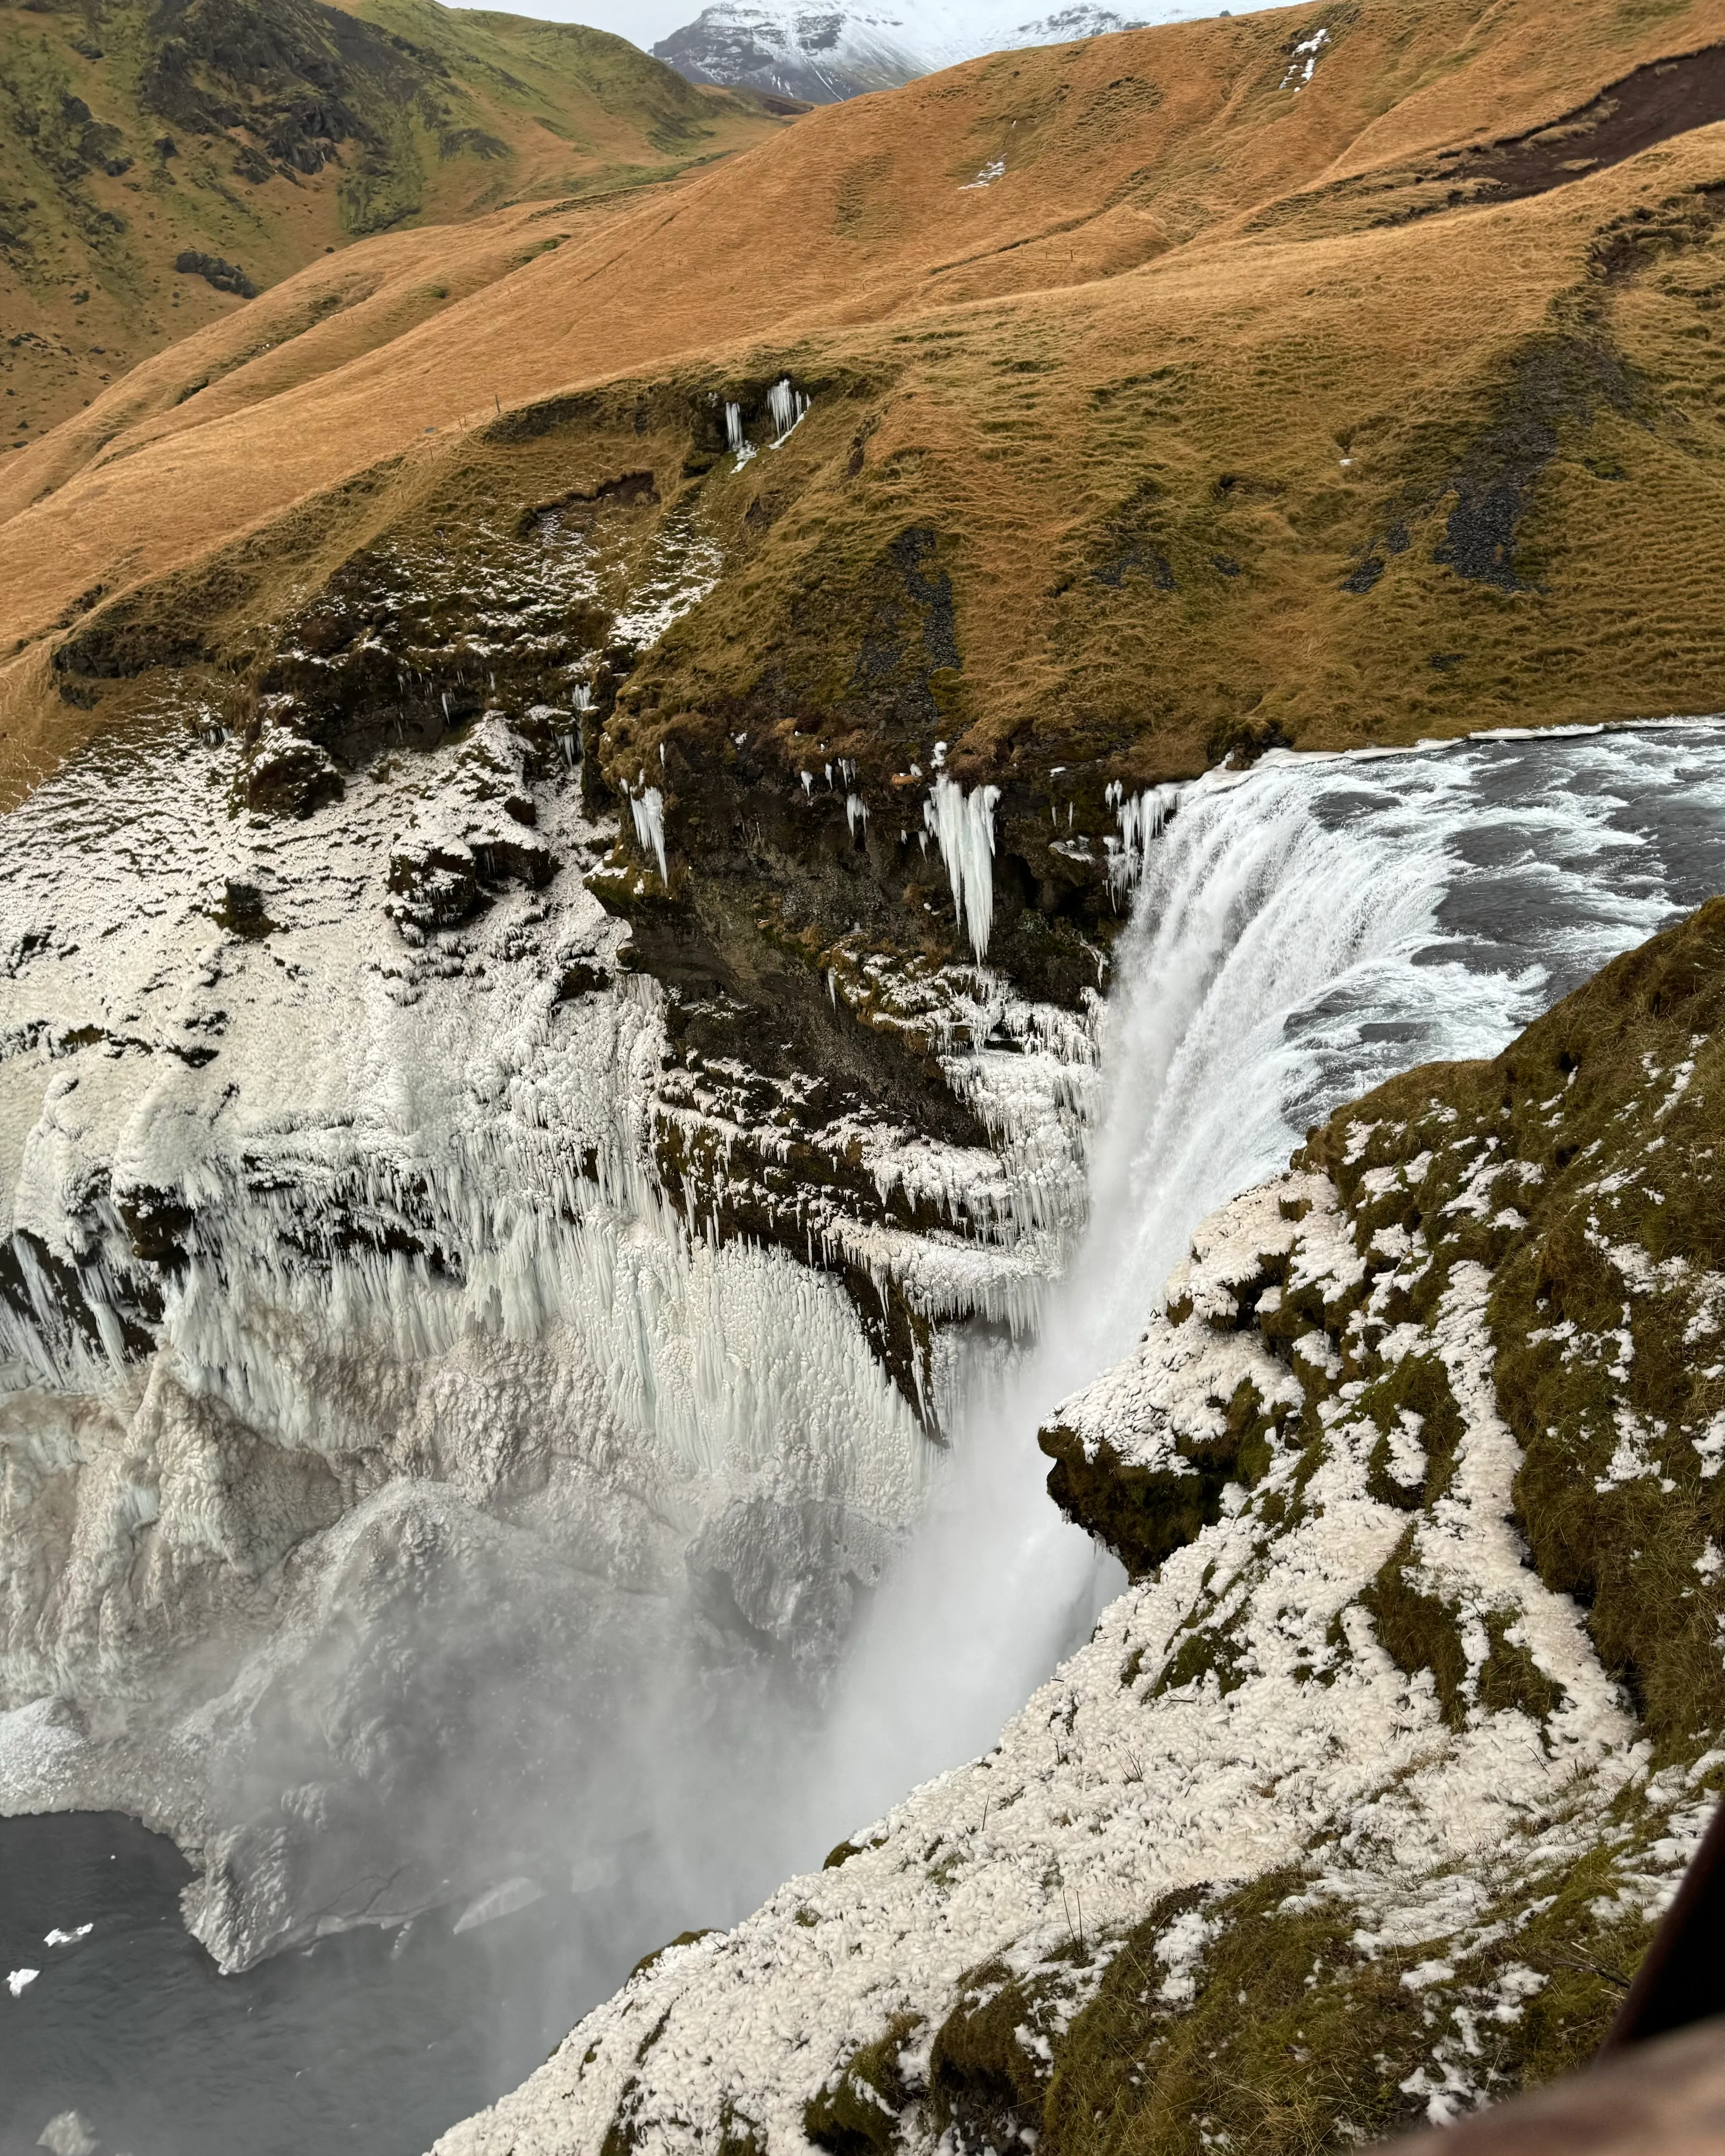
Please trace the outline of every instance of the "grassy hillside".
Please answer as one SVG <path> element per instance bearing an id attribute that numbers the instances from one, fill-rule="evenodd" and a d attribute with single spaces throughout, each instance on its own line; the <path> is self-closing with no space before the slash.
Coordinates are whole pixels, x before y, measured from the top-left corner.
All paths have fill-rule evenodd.
<path id="1" fill-rule="evenodd" d="M 289 0 L 105 0 L 73 8 L 0 5 L 0 365 L 6 447 L 35 438 L 164 342 L 242 308 L 251 290 L 272 286 L 331 248 L 409 223 L 460 219 L 510 199 L 623 185 L 724 153 L 781 125 L 758 100 L 697 91 L 623 39 L 579 27 L 440 7 L 433 0 L 364 0 L 351 8 Z"/>
<path id="2" fill-rule="evenodd" d="M 662 959 L 735 988 L 793 952 L 813 981 L 850 981 L 863 1021 L 891 1028 L 862 965 L 865 948 L 936 959 L 963 951 L 942 871 L 914 834 L 937 740 L 961 780 L 999 787 L 993 957 L 1037 992 L 1072 1000 L 1094 982 L 1114 907 L 1101 869 L 1117 785 L 1131 789 L 1279 741 L 1312 747 L 1725 705 L 1725 373 L 1715 336 L 1725 271 L 1725 13 L 1722 0 L 1320 0 L 1305 9 L 1155 29 L 991 59 L 807 118 L 746 155 L 642 198 L 607 194 L 367 241 L 157 357 L 0 474 L 0 786 L 14 794 L 79 740 L 171 695 L 252 726 L 259 694 L 304 693 L 305 624 L 323 641 L 298 721 L 336 756 L 396 711 L 411 732 L 502 697 L 515 711 L 589 694 L 588 783 L 601 803 L 654 778 L 664 793 L 671 905 L 629 838 L 613 894 Z M 578 591 L 547 639 L 496 602 L 502 588 Z M 788 376 L 814 403 L 782 447 L 768 411 L 769 385 Z M 737 405 L 749 454 L 726 454 L 724 405 Z M 850 777 L 836 793 L 801 784 L 841 757 Z M 1290 56 L 1322 36 L 1310 81 Z M 427 607 L 393 603 L 408 577 Z"/>

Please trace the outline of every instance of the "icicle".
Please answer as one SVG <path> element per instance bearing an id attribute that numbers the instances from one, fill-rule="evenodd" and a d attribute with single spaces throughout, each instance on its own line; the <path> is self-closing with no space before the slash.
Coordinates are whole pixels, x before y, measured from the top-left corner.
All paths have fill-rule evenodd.
<path id="1" fill-rule="evenodd" d="M 639 796 L 629 797 L 638 843 L 644 851 L 650 850 L 655 856 L 661 880 L 669 886 L 664 834 L 663 795 L 658 788 L 646 788 Z"/>
<path id="2" fill-rule="evenodd" d="M 806 769 L 800 772 L 799 775 L 806 798 L 811 798 L 814 783 L 814 774 Z"/>
<path id="3" fill-rule="evenodd" d="M 925 821 L 928 832 L 937 839 L 949 877 L 958 924 L 962 930 L 968 916 L 971 943 L 978 962 L 985 957 L 992 927 L 993 903 L 993 810 L 1000 795 L 998 788 L 982 786 L 967 797 L 957 782 L 942 777 L 925 803 Z"/>
<path id="4" fill-rule="evenodd" d="M 1178 800 L 1179 789 L 1172 784 L 1153 788 L 1135 797 L 1125 798 L 1123 788 L 1117 783 L 1108 789 L 1121 833 L 1120 840 L 1106 839 L 1106 875 L 1111 897 L 1117 901 L 1136 886 L 1142 875 L 1150 841 L 1163 832 Z"/>
<path id="5" fill-rule="evenodd" d="M 731 453 L 739 452 L 744 446 L 742 411 L 740 403 L 727 402 L 724 408 L 727 448 Z"/>
<path id="6" fill-rule="evenodd" d="M 810 398 L 793 389 L 788 376 L 770 388 L 768 397 L 769 410 L 777 434 L 772 447 L 779 448 L 810 407 Z"/>
<path id="7" fill-rule="evenodd" d="M 869 814 L 867 805 L 860 797 L 854 793 L 846 793 L 845 805 L 847 825 L 854 841 L 860 824 L 866 827 Z"/>

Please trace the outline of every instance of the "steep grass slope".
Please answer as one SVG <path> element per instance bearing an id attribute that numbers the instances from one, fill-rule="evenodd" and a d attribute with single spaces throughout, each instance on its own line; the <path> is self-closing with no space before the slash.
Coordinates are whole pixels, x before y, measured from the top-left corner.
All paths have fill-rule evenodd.
<path id="1" fill-rule="evenodd" d="M 444 8 L 433 0 L 99 0 L 77 6 L 0 6 L 0 364 L 6 449 L 39 436 L 164 342 L 242 310 L 245 300 L 346 242 L 411 223 L 459 220 L 511 199 L 614 186 L 670 172 L 749 143 L 780 124 L 757 100 L 696 90 L 623 39 L 575 26 Z"/>
<path id="2" fill-rule="evenodd" d="M 858 610 L 906 531 L 929 532 L 954 608 L 941 731 L 986 762 L 1112 758 L 1122 776 L 1192 768 L 1233 737 L 1347 739 L 1440 731 L 1466 714 L 1547 717 L 1714 701 L 1719 409 L 1711 316 L 1718 296 L 1722 8 L 1712 0 L 1655 9 L 1596 0 L 1555 13 L 1548 0 L 1327 0 L 1317 6 L 1007 55 L 809 118 L 663 201 L 578 208 L 537 227 L 547 257 L 475 272 L 486 234 L 455 235 L 415 307 L 332 331 L 327 269 L 273 295 L 300 350 L 287 363 L 241 313 L 145 385 L 125 382 L 3 470 L 0 561 L 6 759 L 78 737 L 90 722 L 55 705 L 43 662 L 75 608 L 120 596 L 164 615 L 182 603 L 159 578 L 366 472 L 399 515 L 429 492 L 487 499 L 510 441 L 558 432 L 565 461 L 613 475 L 644 460 L 632 415 L 610 428 L 575 404 L 479 429 L 480 415 L 586 382 L 629 377 L 676 422 L 654 445 L 663 501 L 706 504 L 730 543 L 715 598 L 640 696 L 681 724 L 798 706 L 855 732 Z M 686 463 L 716 449 L 712 397 L 740 398 L 758 428 L 766 382 L 789 369 L 816 397 L 794 448 L 748 474 L 746 526 Z M 285 592 L 256 590 L 242 624 L 201 619 L 199 639 L 243 676 Z M 329 564 L 378 530 L 331 498 L 321 512 Z M 614 762 L 640 761 L 640 726 L 616 736 Z M 219 371 L 222 395 L 161 406 Z M 1613 125 L 1652 85 L 1651 119 Z M 1290 54 L 1322 34 L 1310 81 Z"/>
<path id="3" fill-rule="evenodd" d="M 1725 1251 L 1719 1153 L 1725 1082 L 1725 901 L 1714 901 L 1572 995 L 1493 1061 L 1421 1068 L 1337 1113 L 1281 1179 L 1233 1202 L 1200 1230 L 1132 1358 L 1067 1404 L 1045 1439 L 1065 1503 L 1132 1563 L 1139 1578 L 983 1758 L 923 1787 L 730 1933 L 677 1942 L 583 2024 L 523 2090 L 439 2143 L 444 2153 L 819 2147 L 836 2156 L 1033 2145 L 1067 2156 L 1173 2156 L 1228 2147 L 1273 2156 L 1353 2146 L 1425 2116 L 1437 2121 L 1585 2060 L 1710 1814 L 1722 1773 Z"/>

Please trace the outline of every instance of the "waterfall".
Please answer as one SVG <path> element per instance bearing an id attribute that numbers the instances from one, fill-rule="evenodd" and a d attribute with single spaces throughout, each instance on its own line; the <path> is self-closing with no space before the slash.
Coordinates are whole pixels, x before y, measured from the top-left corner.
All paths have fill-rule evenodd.
<path id="1" fill-rule="evenodd" d="M 1089 1163 L 1090 1222 L 1075 1260 L 1049 1303 L 1039 1346 L 1010 1367 L 979 1348 L 957 1378 L 968 1406 L 915 1543 L 881 1590 L 842 1682 L 809 1789 L 801 1856 L 870 1818 L 927 1776 L 979 1750 L 1094 1620 L 1100 1585 L 1093 1545 L 1048 1502 L 1036 1430 L 1056 1402 L 1128 1351 L 1194 1227 L 1226 1198 L 1277 1169 L 1312 1122 L 1394 1073 L 1432 1059 L 1488 1055 L 1599 966 L 1725 884 L 1725 728 L 1696 726 L 1467 743 L 1430 752 L 1327 757 L 1273 755 L 1248 773 L 1218 772 L 1179 791 L 1178 811 L 1147 848 L 1132 917 L 1121 939 L 1104 1049 L 1104 1099 Z"/>
<path id="2" fill-rule="evenodd" d="M 52 1395 L 118 1389 L 128 1330 L 158 1335 L 162 1377 L 110 1443 L 100 1502 L 141 1522 L 154 1503 L 188 1553 L 228 1527 L 249 1480 L 215 1445 L 230 1409 L 293 1471 L 388 1443 L 393 1481 L 325 1535 L 349 1578 L 423 1532 L 495 1538 L 508 1561 L 562 1535 L 579 1562 L 535 1608 L 581 1618 L 564 1633 L 451 1625 L 436 1641 L 460 1684 L 424 1697 L 482 1698 L 519 1652 L 533 1673 L 498 1709 L 553 1754 L 572 1864 L 628 1876 L 566 2013 L 608 1990 L 639 1949 L 683 1924 L 723 1923 L 926 1777 L 980 1749 L 1086 1627 L 1116 1572 L 1048 1504 L 1034 1432 L 1052 1404 L 1128 1348 L 1193 1226 L 1219 1202 L 1281 1164 L 1308 1123 L 1380 1078 L 1433 1056 L 1488 1054 L 1568 987 L 1725 882 L 1725 729 L 1696 725 L 1348 757 L 1272 757 L 1178 790 L 1114 798 L 1124 905 L 1088 1157 L 1088 1221 L 1054 1291 L 1009 1245 L 856 1233 L 843 1255 L 868 1272 L 901 1264 L 929 1319 L 973 1310 L 1040 1340 L 1014 1350 L 1000 1322 L 942 1342 L 937 1377 L 952 1449 L 937 1454 L 871 1355 L 853 1306 L 830 1276 L 671 1216 L 645 1181 L 645 1139 L 665 1040 L 652 983 L 616 975 L 621 938 L 578 874 L 611 839 L 582 824 L 573 787 L 544 795 L 540 830 L 568 865 L 544 889 L 500 889 L 488 912 L 434 947 L 404 947 L 382 911 L 390 848 L 427 816 L 424 766 L 386 771 L 307 823 L 231 830 L 186 782 L 181 730 L 70 764 L 0 825 L 0 967 L 8 975 L 8 1076 L 48 1058 L 0 1214 L 23 1285 L 0 1328 L 0 1391 L 46 1460 L 98 1439 Z M 672 1622 L 690 1581 L 728 1583 L 784 1651 L 755 1691 L 750 1661 L 700 1676 L 699 1714 L 660 1681 L 682 1650 Z M 925 812 L 978 959 L 992 927 L 994 791 L 937 776 Z M 194 1219 L 162 1313 L 125 1306 L 133 1235 L 105 1194 L 183 1194 Z M 542 1868 L 507 1845 L 513 1795 L 496 1751 L 478 1748 L 459 1840 L 474 1893 Z M 1014 1053 L 978 1050 L 954 1086 L 1001 1088 L 987 1119 L 1036 1162 L 1038 1040 L 1026 1029 Z M 912 1142 L 870 1166 L 973 1219 L 993 1156 Z M 850 1640 L 816 1726 L 771 1691 L 809 1638 L 812 1597 L 826 1645 Z M 261 943 L 223 931 L 202 895 L 232 872 L 264 889 L 275 927 Z M 444 1816 L 408 1776 L 393 1786 L 375 1853 Z M 399 1729 L 410 1711 L 355 1690 L 331 1727 Z M 641 775 L 634 836 L 663 868 L 663 797 Z M 993 1038 L 996 977 L 962 968 L 977 1039 Z M 497 777 L 475 741 L 473 829 L 482 843 Z M 413 1679 L 423 1635 L 388 1632 L 390 1683 Z M 173 1439 L 146 1489 L 134 1457 L 154 1430 Z M 59 1326 L 73 1270 L 91 1334 Z M 579 963 L 608 985 L 568 997 L 557 984 Z M 874 1589 L 869 1618 L 850 1634 L 853 1578 Z M 259 1505 L 261 1532 L 300 1484 Z M 167 1767 L 210 1753 L 162 1743 Z M 999 1185 L 1035 1196 L 1023 1166 Z"/>
<path id="3" fill-rule="evenodd" d="M 956 780 L 939 777 L 924 805 L 927 832 L 937 839 L 951 885 L 958 927 L 963 932 L 968 919 L 972 947 L 978 963 L 985 958 L 992 929 L 993 904 L 993 811 L 1000 796 L 998 788 L 988 785 L 967 796 Z"/>

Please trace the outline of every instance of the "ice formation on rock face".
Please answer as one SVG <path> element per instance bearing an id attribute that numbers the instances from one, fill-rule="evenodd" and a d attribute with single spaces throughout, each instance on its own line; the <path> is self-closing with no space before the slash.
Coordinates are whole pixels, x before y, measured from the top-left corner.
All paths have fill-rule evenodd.
<path id="1" fill-rule="evenodd" d="M 1124 1459 L 1180 1471 L 1178 1445 L 1210 1444 L 1245 1385 L 1263 1384 L 1271 1461 L 1250 1492 L 1235 1485 L 1216 1522 L 1105 1612 L 1091 1640 L 1032 1697 L 988 1755 L 922 1786 L 873 1826 L 855 1832 L 843 1866 L 793 1880 L 737 1929 L 668 1954 L 590 2016 L 521 2091 L 438 2143 L 439 2156 L 552 2156 L 598 2144 L 624 2102 L 639 2140 L 667 2152 L 704 2147 L 733 2105 L 770 2146 L 800 2146 L 804 2107 L 841 2063 L 903 2015 L 935 2030 L 956 2005 L 962 1972 L 997 1960 L 1021 1980 L 1070 1971 L 1074 1908 L 1081 1898 L 1091 1974 L 1068 1979 L 1067 2019 L 1092 1992 L 1122 1932 L 1178 1888 L 1213 1889 L 1303 1864 L 1314 1893 L 1352 1905 L 1360 1927 L 1434 1942 L 1481 1928 L 1475 1906 L 1420 1907 L 1424 1885 L 1485 1849 L 1510 1846 L 1531 1870 L 1577 1847 L 1577 1815 L 1615 1795 L 1643 1767 L 1633 1731 L 1574 1609 L 1526 1568 L 1508 1519 L 1518 1455 L 1494 1409 L 1481 1283 L 1463 1266 L 1427 1334 L 1404 1324 L 1400 1353 L 1440 1357 L 1468 1418 L 1454 1486 L 1427 1543 L 1446 1594 L 1512 1625 L 1558 1701 L 1541 1726 L 1516 1707 L 1472 1713 L 1457 1727 L 1378 1645 L 1359 1599 L 1408 1528 L 1409 1513 L 1372 1493 L 1371 1459 L 1381 1435 L 1369 1410 L 1345 1394 L 1324 1414 L 1322 1445 L 1297 1435 L 1310 1377 L 1275 1358 L 1240 1321 L 1240 1298 L 1276 1259 L 1301 1290 L 1349 1308 L 1363 1268 L 1326 1179 L 1305 1175 L 1247 1194 L 1203 1228 L 1194 1261 L 1169 1286 L 1186 1316 L 1154 1314 L 1139 1350 L 1060 1414 Z M 1167 1676 L 1199 1622 L 1230 1639 L 1230 1681 Z M 1179 1971 L 1202 1955 L 1206 1934 L 1169 1935 L 1163 2003 L 1190 2003 Z M 915 2097 L 896 2128 L 905 2148 L 933 2149 L 938 2138 Z M 1395 1294 L 1405 1269 L 1379 1265 L 1373 1306 Z"/>
<path id="2" fill-rule="evenodd" d="M 664 1119 L 729 1142 L 717 1109 L 666 1097 L 660 991 L 616 967 L 624 931 L 584 888 L 613 834 L 583 821 L 572 783 L 534 778 L 501 711 L 443 749 L 391 762 L 305 820 L 224 814 L 242 746 L 177 711 L 78 757 L 5 819 L 0 900 L 0 1804 L 125 1809 L 170 1824 L 208 1862 L 190 1916 L 218 1958 L 236 1967 L 315 1927 L 391 1919 L 498 1883 L 471 1808 L 517 1802 L 507 1762 L 523 1728 L 567 1732 L 520 1768 L 557 1784 L 536 1835 L 582 1818 L 589 1866 L 639 1829 L 647 1793 L 670 1833 L 685 1752 L 716 1700 L 742 1713 L 761 1641 L 818 1672 L 922 1502 L 931 1446 L 824 1259 L 847 1263 L 933 1323 L 975 1310 L 1024 1323 L 1075 1204 L 1076 1124 L 1090 1039 L 1066 1019 L 1024 1056 L 944 1052 L 1001 1137 L 999 1152 L 944 1147 L 862 1116 L 829 1141 L 975 1229 L 926 1236 L 811 1205 L 807 1254 L 749 1243 L 672 1209 L 650 1168 Z M 441 875 L 459 846 L 470 886 L 453 926 L 391 920 L 396 867 Z M 684 1723 L 672 1709 L 700 1639 L 725 1650 Z M 952 1034 L 978 1040 L 1028 1015 L 1002 993 L 998 1012 L 953 1008 Z M 444 1750 L 385 1794 L 379 1763 L 413 1757 L 441 1722 Z M 635 833 L 662 860 L 662 802 L 644 787 Z M 465 1785 L 464 1747 L 493 1766 L 479 1790 Z M 927 1418 L 944 1411 L 932 1353 Z M 439 1684 L 471 1704 L 451 1722 Z"/>
<path id="3" fill-rule="evenodd" d="M 444 2139 L 448 2156 L 552 2156 L 598 2144 L 619 2115 L 642 2147 L 693 2150 L 745 2120 L 768 2146 L 802 2146 L 806 2102 L 901 2012 L 924 2018 L 902 2061 L 913 2083 L 964 1973 L 999 1955 L 1015 1976 L 1068 1982 L 1076 1897 L 1096 1946 L 1093 1985 L 1119 1936 L 1168 1889 L 1249 1877 L 1310 1856 L 1313 1894 L 1358 1911 L 1362 1937 L 1406 1945 L 1484 1935 L 1492 1912 L 1452 1892 L 1481 1846 L 1503 1849 L 1506 1877 L 1567 1864 L 1590 1844 L 1590 1816 L 1640 1769 L 1612 1691 L 1570 1609 L 1525 1571 L 1505 1521 L 1516 1461 L 1494 1400 L 1478 1271 L 1458 1269 L 1428 1327 L 1383 1339 L 1384 1356 L 1435 1358 L 1468 1424 L 1450 1510 L 1432 1517 L 1425 1548 L 1445 1593 L 1505 1622 L 1563 1691 L 1548 1727 L 1510 1710 L 1451 1729 L 1430 1695 L 1378 1650 L 1358 1599 L 1409 1522 L 1373 1486 L 1374 1453 L 1413 1458 L 1406 1424 L 1389 1440 L 1353 1389 L 1336 1388 L 1334 1342 L 1315 1327 L 1277 1356 L 1247 1320 L 1275 1303 L 1264 1260 L 1297 1292 L 1332 1296 L 1337 1321 L 1366 1286 L 1378 1318 L 1420 1273 L 1422 1251 L 1380 1238 L 1357 1251 L 1324 1178 L 1283 1178 L 1227 1205 L 1195 1234 L 1173 1291 L 1190 1311 L 1144 1318 L 1143 1280 L 1168 1272 L 1193 1219 L 1286 1157 L 1307 1123 L 1364 1084 L 1426 1058 L 1493 1052 L 1554 994 L 1719 883 L 1725 843 L 1697 839 L 1699 802 L 1725 834 L 1725 760 L 1718 732 L 1697 728 L 1387 758 L 1276 759 L 1194 784 L 1148 860 L 1106 1026 L 1106 1108 L 1092 1139 L 1093 1218 L 1038 1350 L 1076 1358 L 1064 1419 L 1127 1463 L 1180 1476 L 1189 1448 L 1215 1444 L 1245 1380 L 1276 1417 L 1272 1465 L 1251 1492 L 1230 1491 L 1217 1522 L 1106 1614 L 1093 1639 L 1010 1720 L 997 1751 L 926 1784 L 852 1842 L 843 1866 L 792 1881 L 737 1931 L 671 1952 L 597 2014 L 517 2095 Z M 870 1763 L 916 1722 L 927 1738 L 892 1786 L 901 1791 L 994 1735 L 975 1726 L 974 1698 L 1002 1688 L 1001 1643 L 1035 1603 L 1077 1599 L 1065 1551 L 1050 1564 L 1042 1458 L 1022 1461 L 987 1414 L 957 1438 L 960 1505 L 922 1527 L 878 1614 L 900 1609 L 924 1564 L 934 1588 L 916 1625 L 882 1626 L 878 1678 L 854 1756 Z M 1244 1683 L 1159 1680 L 1195 1626 L 1237 1630 Z M 1702 1804 L 1681 1775 L 1664 1794 L 1671 1832 L 1639 1890 L 1658 1895 L 1697 1830 Z M 1202 1959 L 1204 1934 L 1192 1922 L 1156 1952 L 1171 1997 Z M 1461 842 L 1481 824 L 1542 834 L 1537 864 L 1496 844 L 1476 863 Z M 1432 2090 L 1466 2087 L 1466 2047 L 1436 2036 Z M 1321 1407 L 1327 1453 L 1302 1459 L 1291 1423 L 1302 1401 Z M 1022 1700 L 1053 1623 L 1014 1634 Z M 1348 1658 L 1332 1687 L 1302 1681 L 1337 1640 Z M 914 2109 L 896 2130 L 908 2151 L 934 2145 Z"/>
<path id="4" fill-rule="evenodd" d="M 741 405 L 733 402 L 727 402 L 724 408 L 727 447 L 732 453 L 740 451 L 744 445 L 744 439 Z"/>
<path id="5" fill-rule="evenodd" d="M 775 435 L 773 447 L 779 447 L 811 407 L 809 397 L 794 389 L 788 377 L 770 386 L 768 394 L 768 406 Z"/>
<path id="6" fill-rule="evenodd" d="M 1183 790 L 1178 784 L 1163 784 L 1128 797 L 1121 782 L 1111 783 L 1106 790 L 1106 804 L 1115 810 L 1121 835 L 1118 840 L 1105 839 L 1106 877 L 1111 896 L 1117 902 L 1135 888 L 1142 873 L 1151 841 L 1161 834 Z"/>
<path id="7" fill-rule="evenodd" d="M 644 851 L 651 851 L 656 860 L 661 881 L 669 884 L 665 846 L 663 793 L 658 788 L 644 786 L 640 794 L 629 797 L 638 843 Z"/>
<path id="8" fill-rule="evenodd" d="M 980 786 L 967 796 L 958 782 L 942 776 L 937 779 L 925 803 L 925 823 L 928 834 L 937 838 L 949 878 L 958 926 L 962 931 L 968 921 L 971 945 L 979 963 L 986 956 L 992 928 L 993 906 L 993 862 L 994 849 L 993 810 L 1000 797 L 998 788 Z"/>

